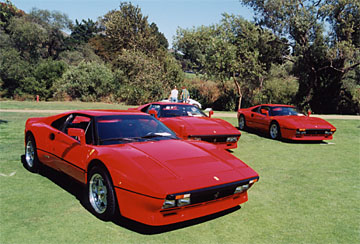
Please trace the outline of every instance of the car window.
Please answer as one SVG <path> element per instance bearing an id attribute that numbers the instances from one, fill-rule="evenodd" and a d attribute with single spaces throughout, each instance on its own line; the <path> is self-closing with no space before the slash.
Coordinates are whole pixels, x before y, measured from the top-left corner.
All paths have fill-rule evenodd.
<path id="1" fill-rule="evenodd" d="M 76 128 L 83 129 L 85 133 L 86 141 L 87 144 L 93 144 L 94 139 L 93 136 L 93 130 L 91 120 L 92 122 L 91 118 L 83 115 L 77 114 L 72 114 L 65 116 L 53 122 L 51 126 L 58 130 L 64 132 L 62 133 L 68 134 L 68 129 L 71 128 Z M 79 138 L 74 138 L 77 139 Z"/>
<path id="2" fill-rule="evenodd" d="M 252 112 L 259 113 L 260 106 L 257 107 L 251 110 Z"/>
<path id="3" fill-rule="evenodd" d="M 150 110 L 155 110 L 159 115 L 160 109 L 160 105 L 158 104 L 153 104 L 148 107 L 147 108 L 146 112 L 149 113 Z"/>
<path id="4" fill-rule="evenodd" d="M 120 144 L 132 142 L 145 141 L 149 140 L 172 139 L 176 138 L 175 134 L 172 131 L 159 121 L 150 116 L 144 115 L 112 115 L 110 116 L 101 116 L 96 118 L 96 126 L 98 138 L 98 144 L 103 145 L 116 144 Z"/>
<path id="5" fill-rule="evenodd" d="M 303 114 L 299 113 L 295 107 L 282 107 L 278 106 L 280 107 L 272 107 L 271 110 L 271 115 L 274 116 L 279 116 L 296 115 L 301 115 Z"/>
<path id="6" fill-rule="evenodd" d="M 207 117 L 200 109 L 195 106 L 191 105 L 185 105 L 178 104 L 174 105 L 162 105 L 161 108 L 159 115 L 159 117 Z"/>

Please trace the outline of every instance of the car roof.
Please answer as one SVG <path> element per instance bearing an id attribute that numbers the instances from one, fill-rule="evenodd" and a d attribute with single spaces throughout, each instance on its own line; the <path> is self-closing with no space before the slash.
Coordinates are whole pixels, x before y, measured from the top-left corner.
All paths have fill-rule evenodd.
<path id="1" fill-rule="evenodd" d="M 296 107 L 292 105 L 278 104 L 262 104 L 257 106 L 263 106 L 278 107 Z"/>
<path id="2" fill-rule="evenodd" d="M 172 102 L 153 102 L 149 104 L 151 104 L 167 105 L 181 105 L 190 106 L 194 106 L 194 105 L 186 103 Z"/>
<path id="3" fill-rule="evenodd" d="M 92 116 L 97 116 L 116 115 L 148 115 L 148 114 L 141 112 L 133 110 L 104 110 L 98 109 L 96 110 L 77 110 L 66 112 L 66 114 L 69 114 L 74 113 L 87 115 Z"/>

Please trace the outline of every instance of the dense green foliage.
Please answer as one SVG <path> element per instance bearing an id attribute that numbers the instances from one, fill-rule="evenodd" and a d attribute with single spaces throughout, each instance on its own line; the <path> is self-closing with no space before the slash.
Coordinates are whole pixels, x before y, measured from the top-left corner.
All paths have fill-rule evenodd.
<path id="1" fill-rule="evenodd" d="M 255 11 L 258 24 L 271 29 L 275 34 L 288 38 L 292 49 L 292 54 L 289 58 L 294 64 L 292 74 L 299 79 L 299 90 L 296 101 L 304 107 L 309 107 L 316 112 L 335 113 L 360 113 L 360 101 L 358 97 L 360 82 L 359 72 L 360 68 L 360 1 L 348 0 L 307 0 L 303 1 L 283 0 L 240 0 L 246 5 L 252 7 Z"/>
<path id="2" fill-rule="evenodd" d="M 120 3 L 120 9 L 110 11 L 97 23 L 89 19 L 80 21 L 76 20 L 74 25 L 67 16 L 55 11 L 33 9 L 28 15 L 18 9 L 9 1 L 1 4 L 0 15 L 1 19 L 0 38 L 0 94 L 4 97 L 11 97 L 19 99 L 34 99 L 37 94 L 44 100 L 53 100 L 110 101 L 124 102 L 134 104 L 138 104 L 151 101 L 167 96 L 168 91 L 173 84 L 183 82 L 183 72 L 174 57 L 167 52 L 168 43 L 164 35 L 160 33 L 155 23 L 149 24 L 146 16 L 142 15 L 140 8 L 127 2 Z M 70 30 L 70 35 L 64 33 Z"/>
<path id="3" fill-rule="evenodd" d="M 192 98 L 200 101 L 206 107 L 213 107 L 219 110 L 233 110 L 239 107 L 246 107 L 260 103 L 291 103 L 318 113 L 360 113 L 360 2 L 351 0 L 240 0 L 241 3 L 254 9 L 256 17 L 254 23 L 237 16 L 224 13 L 221 21 L 216 24 L 185 29 L 179 28 L 174 43 L 175 52 L 170 52 L 168 42 L 155 23 L 150 23 L 139 7 L 127 2 L 120 2 L 119 9 L 110 11 L 95 22 L 91 19 L 72 22 L 65 14 L 55 11 L 33 9 L 27 14 L 15 7 L 10 1 L 0 2 L 0 96 L 19 99 L 33 99 L 37 94 L 44 100 L 57 100 L 108 101 L 139 104 L 167 97 L 173 85 L 187 86 Z M 184 76 L 184 71 L 197 74 Z M 100 80 L 101 71 L 106 75 Z M 85 75 L 89 68 L 91 72 Z"/>

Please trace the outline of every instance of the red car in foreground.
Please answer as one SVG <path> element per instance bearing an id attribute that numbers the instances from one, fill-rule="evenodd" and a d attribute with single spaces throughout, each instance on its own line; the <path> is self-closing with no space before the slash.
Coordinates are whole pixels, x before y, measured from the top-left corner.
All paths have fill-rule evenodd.
<path id="1" fill-rule="evenodd" d="M 113 219 L 117 210 L 123 216 L 148 225 L 164 225 L 196 218 L 214 213 L 237 206 L 248 200 L 247 191 L 259 178 L 258 174 L 243 162 L 228 152 L 209 143 L 198 141 L 185 141 L 178 138 L 174 133 L 158 120 L 148 114 L 132 111 L 72 111 L 48 117 L 27 119 L 25 130 L 25 156 L 24 165 L 29 171 L 34 172 L 43 164 L 69 175 L 86 186 L 89 205 L 94 215 L 105 220 Z"/>
<path id="2" fill-rule="evenodd" d="M 336 128 L 328 122 L 320 118 L 306 116 L 298 112 L 294 106 L 273 104 L 265 104 L 243 109 L 239 109 L 237 115 L 239 127 L 240 130 L 244 130 L 246 127 L 268 133 L 271 139 L 281 139 L 281 138 L 293 140 L 311 140 L 316 141 L 327 140 L 331 140 L 336 130 Z"/>
<path id="3" fill-rule="evenodd" d="M 206 141 L 214 144 L 224 149 L 233 149 L 237 147 L 237 143 L 242 133 L 225 120 L 215 118 L 211 118 L 212 110 L 209 117 L 197 107 L 193 105 L 182 103 L 160 102 L 154 102 L 138 107 L 136 110 L 152 114 L 172 130 L 176 133 L 176 135 L 184 139 Z"/>

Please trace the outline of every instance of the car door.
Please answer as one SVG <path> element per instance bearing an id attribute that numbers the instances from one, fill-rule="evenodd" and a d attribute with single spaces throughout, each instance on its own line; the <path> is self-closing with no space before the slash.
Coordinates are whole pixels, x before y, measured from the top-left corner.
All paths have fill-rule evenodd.
<path id="1" fill-rule="evenodd" d="M 89 135 L 92 131 L 92 121 L 89 117 L 82 115 L 71 114 L 65 121 L 59 130 L 54 134 L 53 138 L 52 147 L 53 153 L 56 157 L 56 164 L 58 169 L 63 172 L 67 174 L 80 181 L 84 180 L 86 168 L 86 159 L 90 149 L 89 145 L 81 145 L 78 139 L 72 137 L 67 134 L 69 128 L 79 128 L 84 130 L 88 143 L 89 141 Z"/>
<path id="2" fill-rule="evenodd" d="M 258 129 L 263 131 L 268 129 L 269 123 L 269 107 L 267 106 L 259 106 L 257 110 L 252 115 L 253 124 L 254 128 Z"/>
<path id="3" fill-rule="evenodd" d="M 258 127 L 258 116 L 259 112 L 258 112 L 261 106 L 259 106 L 255 108 L 250 111 L 249 115 L 246 119 L 246 122 L 247 126 L 252 128 L 257 129 Z"/>

